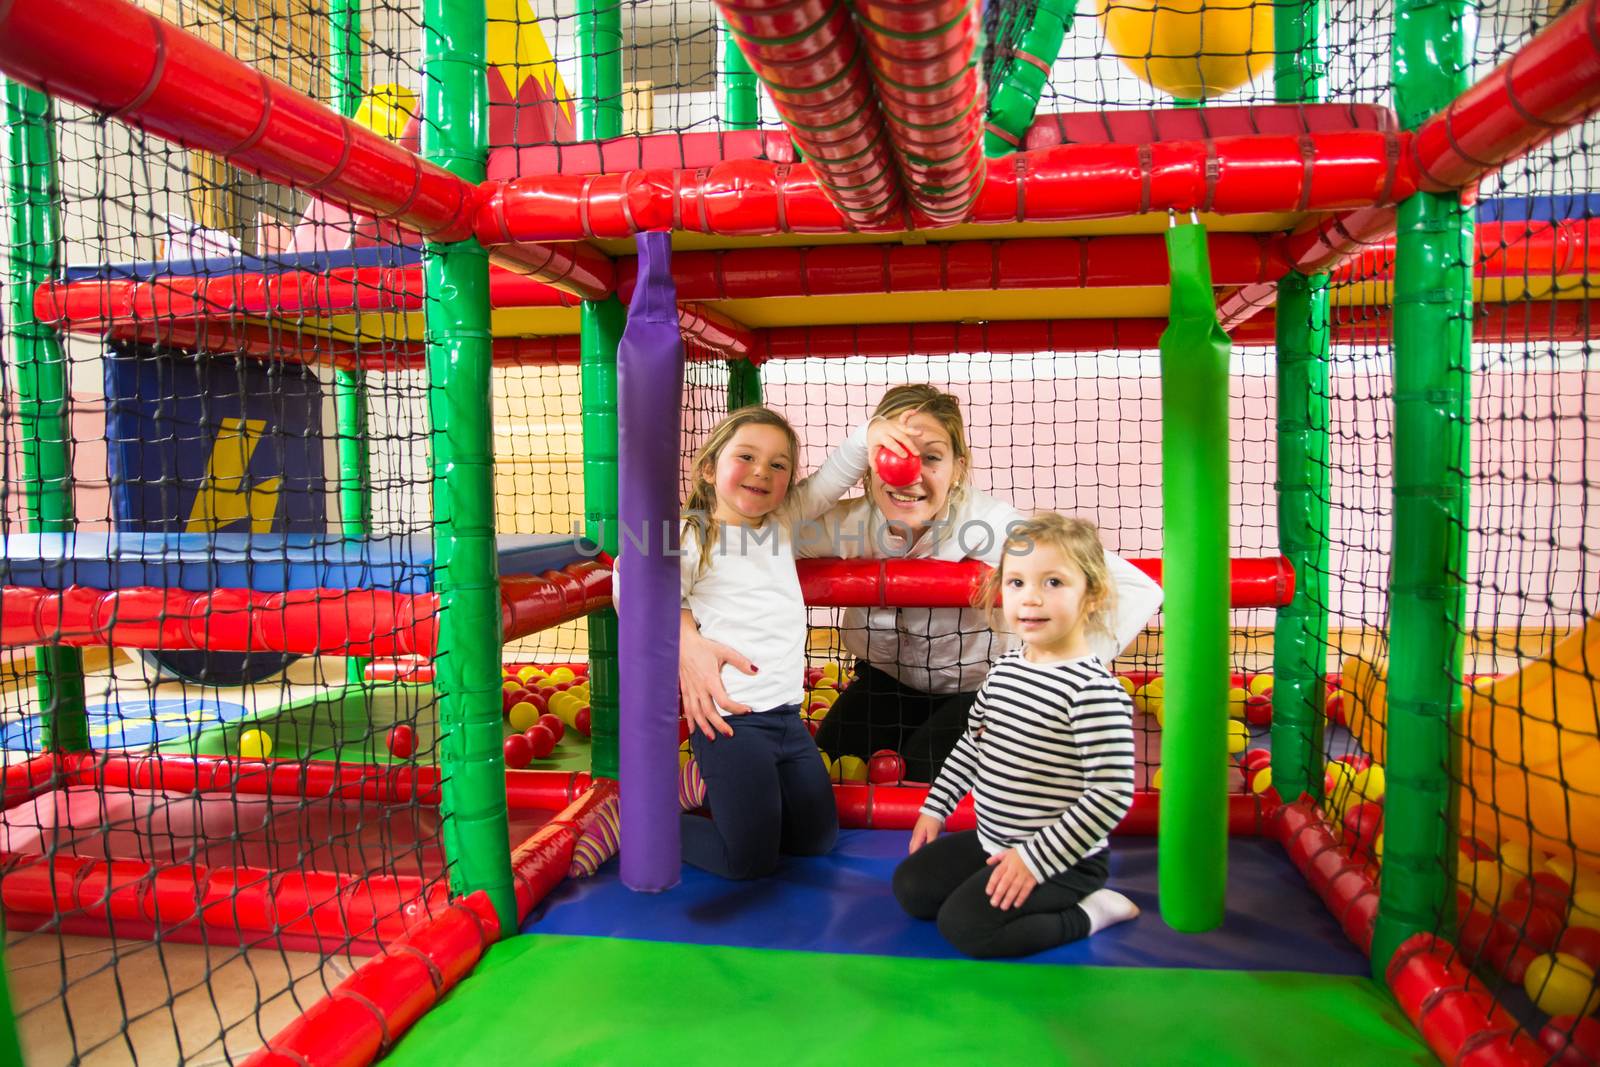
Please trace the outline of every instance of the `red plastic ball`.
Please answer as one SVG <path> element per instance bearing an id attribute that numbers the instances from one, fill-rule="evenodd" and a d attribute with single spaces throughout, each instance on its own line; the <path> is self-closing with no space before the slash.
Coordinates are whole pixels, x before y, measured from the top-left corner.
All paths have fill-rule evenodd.
<path id="1" fill-rule="evenodd" d="M 1383 809 L 1380 804 L 1372 802 L 1364 802 L 1353 806 L 1345 813 L 1342 823 L 1345 834 L 1345 842 L 1353 851 L 1370 855 L 1373 850 L 1375 840 L 1382 828 L 1383 816 Z"/>
<path id="2" fill-rule="evenodd" d="M 398 759 L 406 759 L 412 756 L 416 750 L 416 732 L 410 725 L 400 724 L 393 727 L 388 734 L 387 746 L 391 754 Z"/>
<path id="3" fill-rule="evenodd" d="M 1567 1015 L 1552 1018 L 1539 1035 L 1540 1044 L 1555 1056 L 1552 1063 L 1561 1067 L 1587 1067 L 1600 1062 L 1600 1021 L 1593 1016 L 1579 1017 Z"/>
<path id="4" fill-rule="evenodd" d="M 1573 925 L 1568 927 L 1560 937 L 1558 950 L 1573 956 L 1600 973 L 1600 931 L 1590 927 Z"/>
<path id="5" fill-rule="evenodd" d="M 1565 914 L 1571 902 L 1572 892 L 1570 884 L 1552 871 L 1540 871 L 1528 879 L 1519 880 L 1513 892 L 1513 899 L 1531 899 L 1538 907 Z"/>
<path id="6" fill-rule="evenodd" d="M 553 714 L 546 713 L 537 719 L 537 725 L 546 729 L 553 737 L 552 744 L 560 742 L 564 735 L 565 725 L 559 717 Z"/>
<path id="7" fill-rule="evenodd" d="M 591 709 L 586 705 L 578 711 L 574 718 L 574 726 L 580 734 L 587 738 L 591 735 Z"/>
<path id="8" fill-rule="evenodd" d="M 1490 914 L 1479 909 L 1471 909 L 1462 912 L 1458 930 L 1457 945 L 1465 961 L 1469 964 L 1487 956 L 1503 934 Z"/>
<path id="9" fill-rule="evenodd" d="M 1551 952 L 1560 938 L 1563 926 L 1561 916 L 1542 907 L 1536 906 L 1527 898 L 1513 899 L 1499 906 L 1496 913 L 1497 922 L 1504 928 L 1507 937 L 1542 954 Z"/>
<path id="10" fill-rule="evenodd" d="M 1462 837 L 1459 842 L 1459 849 L 1470 862 L 1476 862 L 1497 859 L 1497 853 L 1481 840 L 1474 837 Z"/>
<path id="11" fill-rule="evenodd" d="M 533 747 L 525 736 L 519 733 L 508 736 L 503 743 L 504 760 L 507 767 L 514 769 L 526 768 L 533 757 Z"/>
<path id="12" fill-rule="evenodd" d="M 815 719 L 805 719 L 804 722 L 811 736 L 815 737 L 820 727 L 820 722 Z"/>
<path id="13" fill-rule="evenodd" d="M 526 689 L 519 687 L 511 690 L 503 690 L 502 703 L 503 714 L 508 714 L 510 710 L 516 703 L 532 699 Z"/>
<path id="14" fill-rule="evenodd" d="M 904 455 L 886 446 L 880 446 L 874 457 L 873 464 L 880 478 L 888 485 L 897 487 L 910 485 L 920 477 L 922 469 L 922 460 L 919 454 Z"/>
<path id="15" fill-rule="evenodd" d="M 1268 726 L 1272 723 L 1273 711 L 1271 697 L 1265 693 L 1248 697 L 1245 702 L 1245 718 L 1248 724 L 1256 726 Z"/>
<path id="16" fill-rule="evenodd" d="M 1253 777 L 1254 773 L 1271 765 L 1271 751 L 1264 748 L 1253 748 L 1246 751 L 1240 759 L 1240 764 L 1247 778 Z"/>
<path id="17" fill-rule="evenodd" d="M 543 759 L 550 756 L 557 742 L 557 737 L 541 722 L 529 728 L 522 736 L 529 743 L 532 759 Z"/>
<path id="18" fill-rule="evenodd" d="M 1325 706 L 1326 717 L 1331 721 L 1340 725 L 1346 725 L 1346 715 L 1343 696 L 1342 692 L 1334 691 L 1328 696 Z"/>
<path id="19" fill-rule="evenodd" d="M 892 784 L 900 781 L 904 778 L 905 763 L 900 754 L 893 750 L 885 749 L 872 753 L 868 763 L 868 782 L 875 784 Z"/>

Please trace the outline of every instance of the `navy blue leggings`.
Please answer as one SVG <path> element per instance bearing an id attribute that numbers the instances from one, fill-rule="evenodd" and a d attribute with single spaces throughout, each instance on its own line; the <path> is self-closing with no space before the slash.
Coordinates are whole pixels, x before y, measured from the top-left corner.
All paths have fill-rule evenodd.
<path id="1" fill-rule="evenodd" d="M 780 854 L 817 855 L 833 848 L 839 826 L 831 784 L 820 754 L 795 705 L 727 718 L 735 733 L 709 740 L 696 730 L 690 743 L 705 782 L 710 819 L 685 813 L 682 819 L 682 853 L 686 863 L 729 879 L 749 879 L 769 875 L 777 867 Z"/>

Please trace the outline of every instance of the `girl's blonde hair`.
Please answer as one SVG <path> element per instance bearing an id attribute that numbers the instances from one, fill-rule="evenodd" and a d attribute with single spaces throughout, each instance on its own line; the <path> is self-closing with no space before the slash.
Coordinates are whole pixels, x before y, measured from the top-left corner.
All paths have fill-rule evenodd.
<path id="1" fill-rule="evenodd" d="M 891 388 L 884 394 L 873 413 L 874 417 L 893 419 L 908 411 L 926 414 L 938 422 L 951 438 L 953 457 L 970 468 L 970 456 L 959 399 L 930 384 L 907 384 Z M 965 479 L 960 477 L 950 490 L 951 501 L 959 500 L 965 485 Z"/>
<path id="2" fill-rule="evenodd" d="M 1091 521 L 1050 512 L 1041 512 L 1009 527 L 999 564 L 984 579 L 973 599 L 974 608 L 985 615 L 993 629 L 1004 628 L 1000 612 L 1000 596 L 1007 560 L 1014 556 L 1029 554 L 1042 545 L 1052 547 L 1082 571 L 1086 580 L 1086 601 L 1090 606 L 1085 625 L 1091 631 L 1111 633 L 1115 607 L 1115 589 L 1111 582 L 1098 527 Z"/>
<path id="3" fill-rule="evenodd" d="M 708 568 L 719 532 L 719 523 L 715 520 L 716 500 L 715 487 L 705 476 L 706 467 L 714 469 L 722 451 L 741 428 L 752 425 L 771 426 L 781 431 L 787 438 L 792 463 L 798 464 L 800 448 L 797 435 L 788 421 L 778 412 L 759 404 L 736 409 L 716 424 L 695 457 L 691 470 L 692 486 L 682 510 L 682 536 L 686 537 L 692 529 L 698 536 L 700 548 L 698 569 L 701 573 Z"/>

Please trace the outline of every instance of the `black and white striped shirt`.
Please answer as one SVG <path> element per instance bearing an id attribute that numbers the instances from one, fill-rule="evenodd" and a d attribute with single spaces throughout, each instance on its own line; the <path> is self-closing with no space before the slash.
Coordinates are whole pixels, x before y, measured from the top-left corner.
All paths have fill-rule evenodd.
<path id="1" fill-rule="evenodd" d="M 1030 872 L 1042 882 L 1106 847 L 1108 835 L 1130 809 L 1134 786 L 1134 747 L 1131 699 L 1097 657 L 1035 665 L 1014 652 L 1000 659 L 989 673 L 972 708 L 968 726 L 932 786 L 922 812 L 939 819 L 947 819 L 967 791 L 974 793 L 979 840 L 992 856 L 1015 846 Z"/>

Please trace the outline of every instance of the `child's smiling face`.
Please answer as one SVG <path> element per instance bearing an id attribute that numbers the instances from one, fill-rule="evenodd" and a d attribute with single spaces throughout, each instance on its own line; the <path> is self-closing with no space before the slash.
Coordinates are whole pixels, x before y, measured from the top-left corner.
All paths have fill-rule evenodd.
<path id="1" fill-rule="evenodd" d="M 739 428 L 718 455 L 714 464 L 701 468 L 700 477 L 712 484 L 716 497 L 715 519 L 720 522 L 738 524 L 758 523 L 782 503 L 790 486 L 794 462 L 787 435 L 774 425 L 749 424 Z"/>
<path id="2" fill-rule="evenodd" d="M 1068 658 L 1087 654 L 1086 633 L 1087 620 L 1094 606 L 1088 595 L 1087 580 L 1082 569 L 1054 546 L 1040 543 L 1025 554 L 1008 554 L 1004 559 L 1001 586 L 1002 610 L 1008 627 L 1017 634 L 1029 651 L 1043 658 Z"/>

